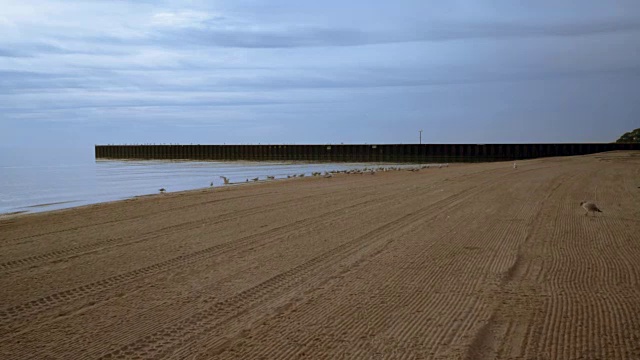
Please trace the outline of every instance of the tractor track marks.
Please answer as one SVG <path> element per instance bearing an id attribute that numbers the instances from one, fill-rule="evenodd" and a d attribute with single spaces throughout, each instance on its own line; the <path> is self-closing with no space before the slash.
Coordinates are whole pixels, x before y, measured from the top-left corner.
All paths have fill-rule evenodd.
<path id="1" fill-rule="evenodd" d="M 560 244 L 556 246 L 547 245 L 549 269 L 546 279 L 548 295 L 544 300 L 543 315 L 536 321 L 541 333 L 536 341 L 529 345 L 529 353 L 544 351 L 549 358 L 591 358 L 624 359 L 640 357 L 640 348 L 632 346 L 632 341 L 626 334 L 640 334 L 640 306 L 636 300 L 640 295 L 638 279 L 640 271 L 637 266 L 640 256 L 637 251 L 622 251 L 628 243 L 626 239 L 631 230 L 620 221 L 611 207 L 604 213 L 594 217 L 586 217 L 580 212 L 568 217 L 572 207 L 570 201 L 564 201 L 555 216 L 551 236 Z M 623 188 L 598 187 L 598 199 L 607 199 L 609 204 L 619 201 L 615 198 L 623 194 Z M 597 183 L 602 182 L 598 173 L 587 177 Z M 593 182 L 584 181 L 589 189 L 594 187 Z"/>
<path id="2" fill-rule="evenodd" d="M 549 221 L 545 214 L 563 188 L 569 186 L 578 175 L 567 172 L 556 177 L 547 184 L 549 191 L 537 191 L 545 194 L 536 202 L 533 197 L 528 200 L 526 210 L 529 214 L 527 222 L 522 230 L 524 237 L 517 247 L 517 251 L 511 263 L 504 272 L 499 285 L 500 292 L 496 297 L 501 300 L 492 306 L 490 315 L 484 324 L 476 330 L 474 338 L 465 355 L 466 359 L 478 359 L 511 358 L 524 356 L 520 352 L 525 348 L 520 345 L 528 343 L 533 330 L 533 322 L 522 324 L 514 322 L 513 317 L 520 317 L 533 306 L 539 305 L 539 300 L 531 300 L 511 295 L 517 293 L 517 287 L 523 286 L 522 281 L 527 278 L 536 278 L 540 269 L 530 254 L 531 242 L 536 241 L 546 230 L 544 224 Z M 535 196 L 540 198 L 539 193 Z"/>
<path id="3" fill-rule="evenodd" d="M 130 283 L 140 278 L 154 276 L 175 268 L 180 268 L 193 263 L 220 256 L 230 252 L 252 247 L 259 246 L 256 242 L 267 244 L 273 241 L 278 241 L 290 234 L 314 224 L 320 221 L 331 222 L 336 214 L 340 214 L 351 209 L 366 209 L 367 207 L 378 206 L 387 202 L 393 202 L 396 197 L 395 193 L 386 196 L 362 200 L 355 203 L 330 210 L 319 215 L 303 219 L 259 233 L 212 246 L 192 253 L 182 255 L 122 274 L 117 275 L 43 297 L 0 311 L 0 335 L 9 334 L 16 328 L 33 322 L 35 317 L 40 313 L 52 310 L 62 305 L 88 297 L 92 296 L 96 298 L 83 306 L 94 306 L 98 303 L 106 301 L 115 296 L 108 291 L 118 291 L 120 286 Z M 142 286 L 152 286 L 149 284 L 142 284 Z M 139 290 L 139 284 L 135 290 Z"/>
<path id="4" fill-rule="evenodd" d="M 462 201 L 473 194 L 473 190 L 478 191 L 477 186 L 463 190 L 435 203 L 425 209 L 405 215 L 381 226 L 364 235 L 351 240 L 291 269 L 279 274 L 256 286 L 246 290 L 201 312 L 118 349 L 102 355 L 100 359 L 117 358 L 123 355 L 130 358 L 164 357 L 182 344 L 185 338 L 192 338 L 211 331 L 217 327 L 265 301 L 273 293 L 282 292 L 304 281 L 305 277 L 319 267 L 328 267 L 348 257 L 353 253 L 364 247 L 369 247 L 377 241 L 385 239 L 387 235 L 396 232 L 408 224 L 422 219 L 423 215 L 442 207 L 458 205 Z"/>
<path id="5" fill-rule="evenodd" d="M 134 280 L 142 276 L 149 276 L 211 257 L 220 255 L 252 243 L 254 241 L 276 234 L 280 234 L 287 229 L 294 231 L 298 228 L 303 227 L 318 220 L 314 217 L 301 220 L 279 227 L 231 241 L 219 244 L 194 252 L 182 255 L 157 263 L 122 274 L 117 275 L 91 283 L 33 300 L 0 312 L 0 324 L 5 324 L 22 317 L 29 316 L 49 308 L 99 292 L 109 289 Z M 362 206 L 366 203 L 373 203 L 372 199 L 360 203 L 328 212 L 321 216 L 325 217 L 352 207 Z"/>
<path id="6" fill-rule="evenodd" d="M 207 218 L 200 219 L 167 226 L 148 232 L 140 234 L 134 240 L 124 241 L 129 238 L 122 237 L 109 239 L 89 244 L 78 245 L 34 256 L 9 261 L 0 264 L 0 270 L 6 273 L 9 273 L 21 270 L 26 267 L 32 268 L 44 265 L 48 263 L 66 261 L 70 259 L 100 251 L 139 243 L 155 239 L 160 236 L 165 236 L 169 235 L 193 228 L 196 225 L 206 224 L 208 226 L 219 224 L 232 220 L 259 214 L 268 211 L 270 212 L 285 209 L 290 205 L 301 201 L 305 201 L 322 195 L 309 195 L 289 200 L 251 208 L 240 212 L 231 212 L 222 214 L 211 219 Z"/>
<path id="7" fill-rule="evenodd" d="M 380 311 L 361 317 L 353 316 L 355 305 L 345 301 L 343 306 L 328 306 L 326 314 L 324 309 L 311 308 L 305 313 L 309 320 L 334 316 L 338 319 L 346 320 L 333 324 L 331 333 L 359 334 L 386 330 L 397 334 L 393 338 L 398 345 L 432 347 L 436 347 L 439 342 L 447 343 L 456 341 L 456 331 L 466 331 L 476 322 L 483 305 L 475 299 L 458 303 L 459 306 L 451 307 L 452 301 L 457 295 L 443 293 L 439 302 L 427 306 L 430 311 L 448 311 L 452 316 L 460 319 L 432 336 L 433 341 L 430 345 L 416 344 L 416 337 L 424 320 L 425 298 L 419 296 L 409 297 L 402 305 L 408 314 L 416 314 L 415 311 L 422 311 L 417 315 L 412 315 L 398 320 L 392 324 L 388 324 L 388 312 L 393 311 L 389 307 L 398 306 L 397 300 L 390 298 L 385 302 L 383 293 L 377 294 L 378 290 L 362 290 L 362 293 L 375 298 L 379 296 L 382 301 Z M 421 275 L 434 274 L 426 270 L 439 266 L 433 263 L 433 259 L 438 257 L 436 253 L 443 250 L 432 247 L 425 247 L 421 241 L 406 243 L 406 239 L 403 244 L 407 245 L 412 261 L 405 257 L 403 271 L 387 273 L 388 278 L 381 279 L 375 274 L 369 275 L 375 280 L 384 280 L 384 284 L 403 284 L 412 279 L 421 284 L 435 283 L 436 278 L 420 278 Z M 475 191 L 451 202 L 451 206 L 434 206 L 431 216 L 421 218 L 425 224 L 439 217 L 441 221 L 444 215 L 461 209 L 469 197 L 479 196 Z M 260 348 L 261 354 L 251 353 L 245 354 L 247 359 L 262 356 L 269 358 L 286 358 L 295 357 L 297 353 L 275 343 L 271 349 Z M 436 231 L 433 236 L 449 236 L 457 231 L 459 226 L 469 221 L 473 213 L 469 213 L 461 217 L 448 227 Z M 307 344 L 316 342 L 315 335 L 309 337 L 296 339 L 296 343 Z M 376 252 L 367 257 L 365 263 L 376 263 L 376 256 L 382 256 L 383 252 Z M 299 329 L 294 328 L 279 336 L 283 338 L 295 337 Z M 499 234 L 489 233 L 477 240 L 479 244 Z M 475 283 L 459 291 L 464 294 L 469 293 L 480 283 Z M 364 348 L 354 357 L 365 358 L 371 356 Z M 358 325 L 358 320 L 366 317 L 367 323 L 362 327 Z M 307 317 L 297 318 L 296 323 L 305 321 Z M 406 235 L 412 237 L 417 234 L 415 230 Z M 460 249 L 470 248 L 465 244 L 460 244 Z M 353 291 L 361 287 L 357 284 L 353 284 Z M 403 227 L 406 231 L 411 228 L 408 224 Z M 499 188 L 501 184 L 493 184 L 491 188 L 495 187 Z M 348 272 L 354 272 L 355 268 L 350 268 Z M 475 267 L 471 262 L 468 267 Z M 316 345 L 322 348 L 323 343 Z M 342 341 L 350 341 L 347 337 Z"/>
<path id="8" fill-rule="evenodd" d="M 129 221 L 136 220 L 159 214 L 193 207 L 194 206 L 209 205 L 215 203 L 251 197 L 251 195 L 242 195 L 232 198 L 218 199 L 199 202 L 200 203 L 176 207 L 154 212 L 146 212 L 142 215 L 130 216 L 126 218 L 122 218 L 72 227 L 58 230 L 35 234 L 13 238 L 12 241 L 16 241 L 15 243 L 11 242 L 7 244 L 5 240 L 0 240 L 0 247 L 11 246 L 25 244 L 19 240 L 28 240 L 27 242 L 33 241 L 34 238 L 50 235 L 54 235 L 76 230 L 87 229 L 104 225 L 120 223 L 124 221 Z M 255 195 L 253 197 L 267 195 L 273 193 L 273 192 L 264 193 Z"/>

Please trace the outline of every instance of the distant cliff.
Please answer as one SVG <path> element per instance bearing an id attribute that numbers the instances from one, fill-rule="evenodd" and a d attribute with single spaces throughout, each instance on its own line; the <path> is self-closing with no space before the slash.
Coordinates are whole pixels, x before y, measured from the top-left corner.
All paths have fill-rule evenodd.
<path id="1" fill-rule="evenodd" d="M 619 138 L 616 142 L 619 143 L 640 143 L 640 128 L 639 128 L 632 131 L 626 133 Z"/>

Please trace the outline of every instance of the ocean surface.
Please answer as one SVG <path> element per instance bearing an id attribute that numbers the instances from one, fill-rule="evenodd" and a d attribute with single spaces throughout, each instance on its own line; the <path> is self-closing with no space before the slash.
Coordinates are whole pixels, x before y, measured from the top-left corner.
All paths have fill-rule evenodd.
<path id="1" fill-rule="evenodd" d="M 187 190 L 209 187 L 213 181 L 213 186 L 224 186 L 221 176 L 227 176 L 232 183 L 244 182 L 248 179 L 259 177 L 262 181 L 268 176 L 283 178 L 295 174 L 310 174 L 316 171 L 324 171 L 354 169 L 375 166 L 375 164 L 351 163 L 257 162 L 179 161 L 130 161 L 94 160 L 93 148 L 73 149 L 14 149 L 0 148 L 0 214 L 20 212 L 38 212 L 130 198 L 136 196 L 158 193 L 160 188 L 165 188 L 167 192 Z"/>

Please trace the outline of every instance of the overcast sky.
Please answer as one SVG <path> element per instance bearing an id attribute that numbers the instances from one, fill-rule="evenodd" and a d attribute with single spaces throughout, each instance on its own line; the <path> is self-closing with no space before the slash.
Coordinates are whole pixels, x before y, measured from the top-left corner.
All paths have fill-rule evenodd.
<path id="1" fill-rule="evenodd" d="M 423 143 L 607 142 L 640 125 L 640 0 L 539 0 L 533 1 L 421 0 L 411 1 L 338 0 L 86 1 L 56 1 L 0 0 L 0 144 L 7 146 L 44 145 L 85 146 L 110 143 L 228 143 L 418 143 L 418 130 L 423 129 Z"/>

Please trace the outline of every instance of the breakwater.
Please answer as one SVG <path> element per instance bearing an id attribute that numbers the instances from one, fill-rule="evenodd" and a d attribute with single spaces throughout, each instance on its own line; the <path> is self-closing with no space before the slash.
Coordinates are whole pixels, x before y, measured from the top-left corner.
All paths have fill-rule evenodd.
<path id="1" fill-rule="evenodd" d="M 152 160 L 177 159 L 200 160 L 238 160 L 261 161 L 315 161 L 338 162 L 477 162 L 513 160 L 555 156 L 568 156 L 590 154 L 618 150 L 640 150 L 640 144 L 598 143 L 558 143 L 554 144 L 354 144 L 300 145 L 95 145 L 95 159 L 145 159 Z"/>

